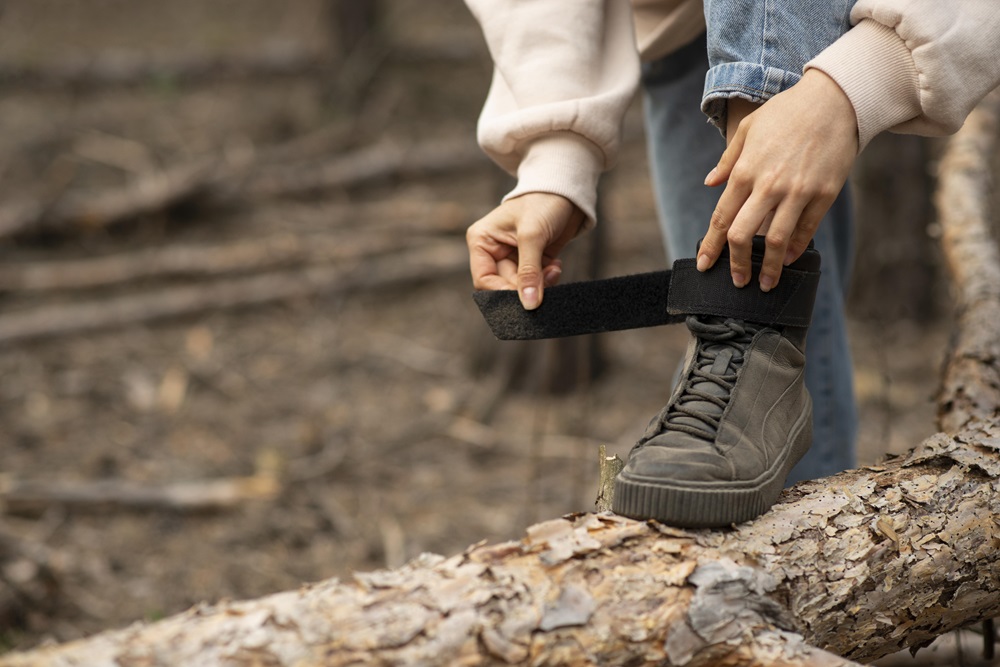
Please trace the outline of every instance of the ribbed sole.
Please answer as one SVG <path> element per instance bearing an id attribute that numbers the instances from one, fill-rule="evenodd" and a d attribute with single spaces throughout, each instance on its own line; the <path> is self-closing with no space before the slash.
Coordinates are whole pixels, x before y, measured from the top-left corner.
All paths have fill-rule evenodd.
<path id="1" fill-rule="evenodd" d="M 625 471 L 616 478 L 613 502 L 613 512 L 634 519 L 654 519 L 673 526 L 689 528 L 707 528 L 722 527 L 754 519 L 770 509 L 780 495 L 789 472 L 811 446 L 811 429 L 803 427 L 813 417 L 809 408 L 804 420 L 800 417 L 798 428 L 784 458 L 776 461 L 774 466 L 758 484 L 750 486 L 725 486 L 720 484 L 688 483 L 677 480 L 631 480 Z"/>

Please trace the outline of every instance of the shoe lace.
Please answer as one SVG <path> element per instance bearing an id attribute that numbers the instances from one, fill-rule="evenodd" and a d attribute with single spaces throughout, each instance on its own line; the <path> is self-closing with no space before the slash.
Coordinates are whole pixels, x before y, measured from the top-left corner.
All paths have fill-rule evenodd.
<path id="1" fill-rule="evenodd" d="M 738 370 L 743 366 L 748 347 L 754 336 L 762 327 L 731 318 L 689 316 L 686 322 L 689 329 L 698 340 L 696 356 L 691 372 L 683 380 L 684 386 L 679 397 L 659 420 L 664 429 L 681 431 L 710 442 L 714 442 L 723 415 L 729 402 L 736 382 Z"/>

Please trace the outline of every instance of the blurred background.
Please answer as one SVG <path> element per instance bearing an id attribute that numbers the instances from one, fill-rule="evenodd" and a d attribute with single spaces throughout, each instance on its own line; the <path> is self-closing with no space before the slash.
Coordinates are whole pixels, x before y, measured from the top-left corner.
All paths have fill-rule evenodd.
<path id="1" fill-rule="evenodd" d="M 0 4 L 0 653 L 177 612 L 201 601 L 254 597 L 354 571 L 397 566 L 422 552 L 454 553 L 479 540 L 516 539 L 531 522 L 594 506 L 599 444 L 623 456 L 669 395 L 669 380 L 687 339 L 682 327 L 633 331 L 574 341 L 502 344 L 493 340 L 471 304 L 463 230 L 496 203 L 511 183 L 479 153 L 473 134 L 492 71 L 478 28 L 460 0 L 173 0 L 3 0 Z M 933 400 L 949 324 L 948 289 L 940 272 L 933 209 L 935 142 L 887 135 L 868 148 L 855 173 L 859 226 L 858 268 L 850 307 L 861 413 L 861 463 L 904 451 L 935 430 Z M 622 163 L 602 185 L 600 231 L 571 245 L 567 269 L 577 278 L 664 268 L 647 173 L 639 107 L 629 113 Z"/>

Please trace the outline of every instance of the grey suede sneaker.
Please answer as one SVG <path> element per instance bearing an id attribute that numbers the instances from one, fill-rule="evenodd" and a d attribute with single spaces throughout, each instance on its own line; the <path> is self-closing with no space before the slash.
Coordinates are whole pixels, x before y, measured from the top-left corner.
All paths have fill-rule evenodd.
<path id="1" fill-rule="evenodd" d="M 812 403 L 804 382 L 804 355 L 806 327 L 768 326 L 730 317 L 688 316 L 687 325 L 692 334 L 683 371 L 666 407 L 653 419 L 643 437 L 634 446 L 625 467 L 616 480 L 613 508 L 616 513 L 638 519 L 654 519 L 679 527 L 719 527 L 750 520 L 767 511 L 775 502 L 791 470 L 809 448 L 812 440 Z"/>

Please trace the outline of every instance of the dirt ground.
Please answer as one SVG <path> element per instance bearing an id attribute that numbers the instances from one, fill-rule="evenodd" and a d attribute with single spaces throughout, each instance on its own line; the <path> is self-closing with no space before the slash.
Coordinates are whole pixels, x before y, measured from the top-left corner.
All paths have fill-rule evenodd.
<path id="1" fill-rule="evenodd" d="M 396 566 L 422 552 L 453 553 L 474 542 L 518 537 L 530 522 L 593 506 L 599 443 L 624 456 L 667 395 L 670 376 L 686 340 L 682 328 L 629 331 L 602 337 L 607 371 L 587 389 L 552 398 L 526 392 L 495 395 L 493 378 L 472 371 L 472 359 L 499 353 L 472 305 L 468 276 L 460 271 L 409 286 L 304 297 L 267 305 L 10 344 L 0 348 L 0 475 L 55 487 L 75 481 L 122 480 L 149 486 L 236 477 L 279 468 L 282 489 L 275 499 L 250 500 L 231 510 L 213 513 L 51 507 L 38 514 L 0 513 L 0 528 L 51 553 L 54 572 L 53 609 L 24 608 L 0 621 L 0 652 L 172 614 L 201 601 L 254 597 L 354 571 Z M 387 3 L 382 39 L 399 53 L 424 53 L 420 58 L 387 57 L 347 105 L 344 81 L 310 73 L 250 80 L 238 77 L 189 82 L 154 77 L 140 85 L 81 88 L 0 83 L 0 202 L 122 185 L 136 174 L 200 155 L 256 151 L 325 126 L 358 127 L 355 143 L 468 140 L 490 77 L 477 29 L 459 0 Z M 284 232 L 301 236 L 326 232 L 398 234 L 448 223 L 447 242 L 462 247 L 460 228 L 490 208 L 501 182 L 490 167 L 477 167 L 434 177 L 402 179 L 359 189 L 336 189 L 305 198 L 269 198 L 221 208 L 182 208 L 109 227 L 36 235 L 0 242 L 0 265 L 18 266 L 122 254 L 172 244 L 208 245 Z M 337 61 L 320 0 L 178 0 L 174 2 L 7 0 L 0 18 L 0 67 L 33 69 L 100 57 L 171 62 L 220 56 L 242 57 L 290 47 Z M 862 418 L 860 462 L 907 449 L 933 430 L 933 396 L 947 338 L 948 321 L 854 321 L 851 326 Z M 619 168 L 611 175 L 606 202 L 608 275 L 661 268 L 664 262 L 654 215 L 640 131 L 631 133 Z M 159 283 L 142 281 L 110 289 L 0 294 L 0 314 L 155 290 Z M 465 57 L 425 55 L 440 49 L 445 37 Z M 629 127 L 640 127 L 635 109 Z"/>

